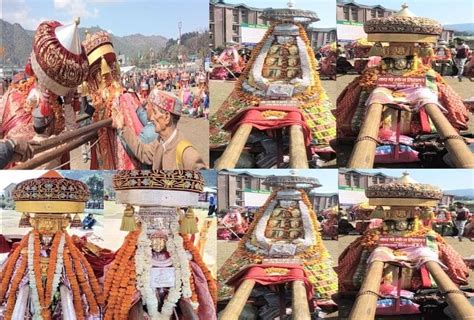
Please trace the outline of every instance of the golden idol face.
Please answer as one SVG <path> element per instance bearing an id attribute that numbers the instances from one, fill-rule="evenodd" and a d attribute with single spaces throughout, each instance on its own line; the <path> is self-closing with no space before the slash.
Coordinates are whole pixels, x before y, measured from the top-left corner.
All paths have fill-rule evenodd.
<path id="1" fill-rule="evenodd" d="M 394 64 L 394 68 L 398 70 L 402 70 L 406 69 L 407 65 L 407 59 L 405 58 L 397 58 L 399 59 L 395 59 Z"/>

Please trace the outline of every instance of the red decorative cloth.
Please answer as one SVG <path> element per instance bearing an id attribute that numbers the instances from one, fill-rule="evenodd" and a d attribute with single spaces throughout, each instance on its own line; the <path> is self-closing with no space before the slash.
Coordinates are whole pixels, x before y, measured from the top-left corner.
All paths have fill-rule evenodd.
<path id="1" fill-rule="evenodd" d="M 314 294 L 313 287 L 309 281 L 303 268 L 303 266 L 291 264 L 260 264 L 258 265 L 250 265 L 246 268 L 243 269 L 229 280 L 227 284 L 237 289 L 244 280 L 251 279 L 264 286 L 271 285 L 276 285 L 299 280 L 304 282 L 307 294 L 308 300 L 311 300 Z M 276 269 L 281 269 L 282 272 L 278 274 L 272 272 Z M 283 269 L 287 269 L 286 273 Z"/>
<path id="2" fill-rule="evenodd" d="M 216 314 L 217 314 L 206 278 L 203 272 L 200 268 L 199 265 L 192 261 L 190 263 L 191 270 L 199 305 L 198 312 L 199 319 L 216 320 L 217 318 Z"/>
<path id="3" fill-rule="evenodd" d="M 469 127 L 467 124 L 469 120 L 469 112 L 467 108 L 464 104 L 461 97 L 448 85 L 443 83 L 437 83 L 438 91 L 438 96 L 440 104 L 447 109 L 448 113 L 445 115 L 448 120 L 456 129 L 461 130 L 465 130 Z"/>
<path id="4" fill-rule="evenodd" d="M 359 237 L 346 248 L 340 255 L 338 261 L 338 265 L 335 269 L 338 275 L 339 281 L 339 291 L 348 291 L 355 288 L 352 280 L 357 268 L 358 263 L 359 264 L 363 249 L 362 243 L 363 237 Z"/>
<path id="5" fill-rule="evenodd" d="M 10 252 L 11 248 L 11 244 L 7 241 L 3 235 L 0 235 L 0 253 L 6 253 Z"/>
<path id="6" fill-rule="evenodd" d="M 93 252 L 89 249 L 87 244 L 88 240 L 84 237 L 80 238 L 76 236 L 73 236 L 74 245 L 80 250 L 92 268 L 96 277 L 101 278 L 104 274 L 104 267 L 112 262 L 116 254 L 110 250 L 98 247 L 94 245 L 98 250 L 97 252 Z"/>
<path id="7" fill-rule="evenodd" d="M 465 285 L 468 283 L 469 269 L 465 263 L 462 256 L 457 252 L 449 245 L 442 243 L 438 243 L 439 257 L 442 263 L 446 265 L 448 269 L 447 273 L 451 280 L 458 285 Z"/>
<path id="8" fill-rule="evenodd" d="M 270 107 L 250 107 L 238 113 L 224 125 L 224 129 L 232 133 L 232 134 L 238 129 L 241 124 L 248 123 L 260 130 L 270 130 L 288 127 L 292 125 L 299 125 L 302 127 L 306 146 L 310 145 L 311 141 L 311 135 L 310 130 L 305 121 L 302 112 L 293 106 L 274 106 Z M 264 117 L 263 112 L 267 111 L 278 111 L 287 113 L 280 119 L 272 119 Z"/>

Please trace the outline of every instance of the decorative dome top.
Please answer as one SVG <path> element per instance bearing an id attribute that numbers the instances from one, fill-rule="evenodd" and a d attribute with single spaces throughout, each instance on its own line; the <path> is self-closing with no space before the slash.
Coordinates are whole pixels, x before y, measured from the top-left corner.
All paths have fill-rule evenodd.
<path id="1" fill-rule="evenodd" d="M 270 176 L 265 179 L 263 183 L 268 186 L 274 187 L 287 188 L 304 188 L 308 187 L 315 188 L 322 186 L 317 178 L 309 177 L 304 177 L 293 175 L 287 176 Z"/>
<path id="2" fill-rule="evenodd" d="M 13 199 L 16 203 L 16 210 L 21 212 L 40 213 L 70 213 L 83 212 L 85 203 L 89 198 L 90 194 L 87 185 L 80 181 L 62 177 L 57 171 L 49 171 L 40 177 L 23 181 L 16 186 L 13 192 Z"/>
<path id="3" fill-rule="evenodd" d="M 273 22 L 282 23 L 290 22 L 293 23 L 304 23 L 308 24 L 312 22 L 315 22 L 320 20 L 316 13 L 312 11 L 308 10 L 295 9 L 291 8 L 277 9 L 270 8 L 264 10 L 261 16 L 262 19 L 266 19 Z"/>
<path id="4" fill-rule="evenodd" d="M 402 206 L 433 206 L 437 205 L 438 201 L 442 198 L 443 194 L 442 190 L 437 187 L 431 185 L 419 183 L 410 177 L 408 172 L 404 172 L 402 177 L 397 180 L 397 181 L 385 184 L 373 185 L 367 188 L 365 192 L 370 205 Z"/>
<path id="5" fill-rule="evenodd" d="M 33 42 L 33 52 L 31 55 L 31 64 L 34 72 L 38 79 L 38 82 L 57 95 L 63 96 L 68 94 L 70 90 L 77 87 L 87 78 L 89 65 L 81 44 L 77 29 L 79 22 L 77 18 L 75 22 L 69 25 L 63 25 L 56 21 L 46 21 L 41 23 L 38 27 L 35 34 Z"/>
<path id="6" fill-rule="evenodd" d="M 312 22 L 315 22 L 320 20 L 315 12 L 308 10 L 295 9 L 294 1 L 290 0 L 287 4 L 288 4 L 288 8 L 280 8 L 276 9 L 270 8 L 264 10 L 260 18 L 266 19 L 273 22 L 282 23 L 303 23 L 308 24 Z"/>
<path id="7" fill-rule="evenodd" d="M 415 16 L 408 8 L 408 5 L 404 4 L 401 10 L 393 15 L 388 17 L 372 19 L 364 23 L 364 30 L 368 35 L 368 41 L 399 42 L 427 42 L 436 43 L 438 35 L 442 33 L 442 27 L 440 23 L 432 19 Z"/>
<path id="8" fill-rule="evenodd" d="M 187 170 L 162 170 L 142 171 L 138 170 L 128 171 L 123 170 L 116 173 L 113 178 L 113 185 L 117 193 L 117 198 L 118 202 L 136 205 L 147 206 L 188 206 L 197 204 L 199 195 L 203 190 L 204 181 L 203 177 L 199 171 Z"/>

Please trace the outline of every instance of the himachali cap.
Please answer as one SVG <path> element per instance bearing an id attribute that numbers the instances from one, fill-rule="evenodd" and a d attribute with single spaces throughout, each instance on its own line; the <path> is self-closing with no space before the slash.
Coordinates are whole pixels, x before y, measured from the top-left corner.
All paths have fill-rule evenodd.
<path id="1" fill-rule="evenodd" d="M 47 21 L 40 24 L 36 31 L 33 42 L 33 51 L 31 55 L 31 65 L 39 83 L 57 95 L 62 96 L 67 95 L 70 90 L 75 88 L 81 84 L 87 77 L 89 68 L 88 61 L 81 44 L 77 29 L 79 22 L 78 17 L 73 24 L 67 25 L 63 25 L 56 21 Z"/>
<path id="2" fill-rule="evenodd" d="M 182 103 L 180 99 L 172 94 L 168 92 L 157 89 L 153 89 L 150 94 L 148 98 L 148 103 L 161 109 L 169 112 L 180 117 L 182 108 Z"/>
<path id="3" fill-rule="evenodd" d="M 395 181 L 389 183 L 370 186 L 365 191 L 366 196 L 369 200 L 369 205 L 376 206 L 380 205 L 385 206 L 436 206 L 443 196 L 442 190 L 435 186 L 419 183 L 410 177 L 408 172 L 404 172 L 402 177 Z"/>

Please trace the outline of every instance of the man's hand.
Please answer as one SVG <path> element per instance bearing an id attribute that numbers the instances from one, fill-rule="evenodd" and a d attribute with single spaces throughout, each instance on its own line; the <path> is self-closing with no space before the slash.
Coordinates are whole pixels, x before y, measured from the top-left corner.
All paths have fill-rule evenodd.
<path id="1" fill-rule="evenodd" d="M 113 124 L 112 122 L 112 127 L 116 129 L 122 129 L 124 126 L 124 117 L 122 113 L 116 108 L 112 108 L 112 118 Z"/>
<path id="2" fill-rule="evenodd" d="M 33 157 L 34 156 L 33 143 L 31 143 L 22 139 L 15 140 L 11 140 L 15 146 L 14 147 L 14 155 L 13 157 L 15 161 L 19 161 L 23 162 Z"/>

